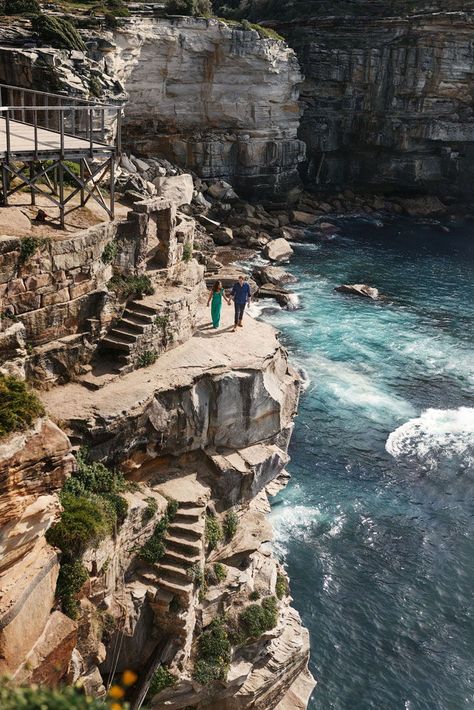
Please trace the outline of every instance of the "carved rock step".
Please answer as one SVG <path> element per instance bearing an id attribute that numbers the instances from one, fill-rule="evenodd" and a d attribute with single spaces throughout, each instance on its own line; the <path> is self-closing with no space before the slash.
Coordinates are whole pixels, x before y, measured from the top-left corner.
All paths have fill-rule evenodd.
<path id="1" fill-rule="evenodd" d="M 149 324 L 152 324 L 155 316 L 150 314 L 142 313 L 138 311 L 133 310 L 128 306 L 124 311 L 121 318 L 126 320 L 138 325 L 145 326 Z"/>
<path id="2" fill-rule="evenodd" d="M 135 343 L 139 337 L 140 334 L 138 333 L 129 332 L 127 328 L 123 326 L 123 320 L 118 325 L 109 331 L 109 337 L 111 336 L 125 342 Z"/>
<path id="3" fill-rule="evenodd" d="M 189 576 L 188 569 L 190 568 L 185 568 L 178 566 L 170 564 L 164 563 L 166 564 L 160 564 L 159 569 L 159 574 L 160 578 L 164 577 L 169 579 L 174 578 L 179 581 L 180 580 L 184 583 L 189 583 L 193 579 Z"/>
<path id="4" fill-rule="evenodd" d="M 169 564 L 179 566 L 183 569 L 187 569 L 200 560 L 200 555 L 196 554 L 182 554 L 178 552 L 174 552 L 167 549 L 165 555 L 161 558 L 160 563 L 163 564 Z"/>
<path id="5" fill-rule="evenodd" d="M 112 335 L 109 335 L 102 339 L 101 343 L 101 347 L 108 350 L 118 350 L 123 352 L 130 353 L 131 349 L 131 344 L 123 340 Z"/>
<path id="6" fill-rule="evenodd" d="M 199 523 L 183 523 L 179 522 L 177 523 L 173 522 L 169 527 L 168 530 L 171 537 L 180 538 L 186 541 L 200 540 L 203 533 L 203 525 Z"/>
<path id="7" fill-rule="evenodd" d="M 191 508 L 187 509 L 178 509 L 172 522 L 181 523 L 189 523 L 193 524 L 198 522 L 202 518 L 203 512 L 203 508 Z"/>
<path id="8" fill-rule="evenodd" d="M 192 581 L 183 582 L 178 579 L 174 579 L 171 575 L 160 577 L 158 584 L 161 590 L 168 591 L 177 596 L 189 602 L 194 590 L 194 585 Z"/>
<path id="9" fill-rule="evenodd" d="M 193 543 L 188 541 L 185 541 L 181 538 L 177 538 L 173 536 L 168 536 L 166 540 L 166 548 L 167 552 L 171 551 L 186 555 L 194 555 L 199 556 L 201 551 L 201 546 L 198 542 Z"/>

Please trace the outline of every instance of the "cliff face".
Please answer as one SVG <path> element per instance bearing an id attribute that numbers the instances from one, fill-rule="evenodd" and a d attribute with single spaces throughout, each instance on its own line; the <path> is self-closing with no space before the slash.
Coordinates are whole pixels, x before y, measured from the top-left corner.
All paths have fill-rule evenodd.
<path id="1" fill-rule="evenodd" d="M 306 178 L 309 184 L 320 189 L 336 189 L 348 186 L 370 190 L 420 191 L 458 199 L 471 199 L 474 164 L 474 14 L 464 12 L 440 12 L 415 16 L 385 17 L 330 17 L 296 21 L 278 26 L 298 55 L 305 78 L 301 94 L 304 111 L 299 135 L 307 145 Z"/>
<path id="2" fill-rule="evenodd" d="M 154 709 L 198 707 L 202 710 L 282 710 L 305 707 L 314 682 L 308 671 L 309 636 L 292 604 L 286 574 L 272 554 L 268 499 L 286 480 L 287 448 L 298 403 L 299 381 L 273 329 L 246 316 L 245 339 L 232 331 L 233 309 L 224 306 L 220 331 L 209 330 L 204 281 L 205 266 L 213 262 L 210 237 L 201 233 L 196 240 L 207 252 L 193 251 L 197 223 L 176 206 L 190 201 L 191 189 L 179 197 L 176 185 L 191 182 L 189 175 L 163 179 L 165 194 L 175 193 L 175 201 L 160 196 L 136 202 L 125 217 L 65 235 L 52 230 L 24 263 L 20 258 L 21 238 L 3 238 L 0 245 L 7 327 L 0 334 L 0 370 L 50 388 L 39 393 L 47 411 L 55 414 L 62 428 L 43 417 L 25 432 L 5 434 L 0 442 L 0 673 L 8 673 L 21 683 L 80 682 L 89 695 L 104 696 L 106 682 L 119 681 L 123 670 L 137 673 L 131 706 L 143 699 Z M 122 294 L 111 287 L 129 279 L 146 279 L 148 295 Z M 206 639 L 219 632 L 224 653 L 209 659 Z M 160 667 L 171 687 L 153 682 Z M 90 537 L 89 530 L 96 518 L 106 525 Z M 72 446 L 85 445 L 86 454 L 72 456 Z"/>
<path id="3" fill-rule="evenodd" d="M 162 20 L 132 18 L 125 27 L 114 33 L 115 50 L 104 56 L 110 74 L 119 78 L 129 96 L 124 119 L 124 139 L 133 149 L 149 156 L 162 155 L 203 177 L 219 177 L 231 182 L 241 195 L 286 199 L 299 182 L 297 165 L 304 155 L 304 146 L 297 138 L 300 111 L 297 99 L 302 78 L 296 57 L 284 42 L 261 38 L 256 31 L 229 27 L 222 21 L 186 18 Z"/>

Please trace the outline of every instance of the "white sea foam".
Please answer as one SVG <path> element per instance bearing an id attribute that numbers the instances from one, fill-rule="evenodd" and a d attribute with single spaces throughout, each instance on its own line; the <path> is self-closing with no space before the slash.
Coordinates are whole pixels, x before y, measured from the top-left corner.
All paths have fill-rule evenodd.
<path id="1" fill-rule="evenodd" d="M 312 507 L 301 505 L 284 505 L 273 508 L 270 516 L 274 532 L 274 538 L 273 543 L 276 550 L 280 556 L 284 556 L 286 552 L 286 541 L 295 539 L 304 540 L 310 532 L 313 526 L 321 517 L 321 511 L 316 507 Z"/>
<path id="2" fill-rule="evenodd" d="M 300 299 L 297 293 L 290 293 L 288 297 L 288 302 L 287 309 L 290 310 L 295 310 L 299 309 L 300 305 Z"/>
<path id="3" fill-rule="evenodd" d="M 315 357 L 312 368 L 319 376 L 324 375 L 325 386 L 340 401 L 353 406 L 363 407 L 370 418 L 379 421 L 381 413 L 385 413 L 402 417 L 414 414 L 412 406 L 404 400 L 393 395 L 375 382 L 371 373 L 365 373 L 358 371 L 344 363 L 340 363 L 323 357 Z"/>
<path id="4" fill-rule="evenodd" d="M 474 468 L 474 408 L 461 407 L 457 409 L 438 409 L 430 408 L 423 412 L 420 417 L 412 419 L 399 427 L 389 435 L 386 444 L 386 451 L 398 459 L 404 459 L 422 466 L 431 470 L 438 470 L 442 465 L 449 464 L 465 469 Z"/>

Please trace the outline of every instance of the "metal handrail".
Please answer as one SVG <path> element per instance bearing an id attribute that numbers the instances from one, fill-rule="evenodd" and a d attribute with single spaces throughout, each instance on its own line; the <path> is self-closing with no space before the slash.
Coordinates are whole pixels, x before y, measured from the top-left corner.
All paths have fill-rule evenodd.
<path id="1" fill-rule="evenodd" d="M 41 150 L 39 145 L 38 128 L 43 128 L 58 134 L 60 155 L 64 155 L 66 137 L 78 138 L 87 141 L 88 145 L 86 149 L 91 158 L 97 145 L 107 147 L 119 153 L 121 149 L 121 116 L 122 110 L 121 106 L 102 104 L 102 105 L 88 104 L 84 105 L 45 106 L 31 105 L 16 106 L 18 105 L 0 106 L 0 115 L 4 115 L 5 119 L 6 143 L 7 160 L 12 152 L 12 122 L 33 126 L 33 152 L 35 159 Z M 115 113 L 106 120 L 106 114 Z"/>
<path id="2" fill-rule="evenodd" d="M 40 96 L 49 97 L 57 99 L 67 99 L 70 101 L 77 103 L 81 103 L 85 105 L 98 106 L 108 106 L 108 104 L 104 104 L 96 101 L 91 101 L 81 97 L 72 97 L 67 94 L 59 94 L 50 92 L 46 92 L 34 89 L 31 89 L 4 83 L 0 83 L 0 89 L 5 89 L 21 93 L 36 94 Z"/>

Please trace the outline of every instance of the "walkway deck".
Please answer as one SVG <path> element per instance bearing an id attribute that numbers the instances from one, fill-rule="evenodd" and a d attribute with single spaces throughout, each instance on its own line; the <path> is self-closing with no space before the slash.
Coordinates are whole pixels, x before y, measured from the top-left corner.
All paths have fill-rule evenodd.
<path id="1" fill-rule="evenodd" d="M 61 152 L 61 136 L 59 132 L 37 126 L 37 151 L 35 151 L 35 129 L 33 125 L 16 121 L 10 119 L 10 155 L 15 158 L 29 160 L 33 155 L 37 159 L 59 159 Z M 114 151 L 114 147 L 96 142 L 91 143 L 87 140 L 64 134 L 64 156 L 71 158 L 78 158 L 90 155 L 91 147 L 94 156 L 109 155 Z M 7 146 L 6 131 L 6 122 L 5 118 L 0 117 L 0 160 L 6 157 Z"/>

